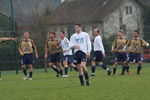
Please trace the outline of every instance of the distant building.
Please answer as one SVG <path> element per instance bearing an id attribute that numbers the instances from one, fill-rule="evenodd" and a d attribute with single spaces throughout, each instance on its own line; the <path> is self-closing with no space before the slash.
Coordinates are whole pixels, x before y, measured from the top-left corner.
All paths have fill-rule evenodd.
<path id="1" fill-rule="evenodd" d="M 7 31 L 11 31 L 13 27 L 12 24 L 12 22 L 11 18 L 1 13 L 0 14 L 0 31 L 4 31 L 3 32 Z"/>
<path id="2" fill-rule="evenodd" d="M 74 33 L 73 32 L 73 24 L 78 23 L 82 23 L 84 26 L 85 31 L 86 31 L 91 34 L 92 33 L 94 28 L 100 28 L 103 34 L 108 35 L 110 35 L 116 33 L 120 28 L 125 30 L 127 34 L 127 36 L 130 36 L 130 34 L 133 30 L 138 29 L 142 32 L 143 28 L 142 11 L 141 3 L 137 2 L 139 0 L 88 0 L 88 3 L 87 0 L 72 0 L 74 1 L 67 2 L 63 2 L 52 14 L 47 17 L 47 23 L 49 26 L 49 30 L 58 32 L 63 30 L 64 31 L 70 34 Z"/>

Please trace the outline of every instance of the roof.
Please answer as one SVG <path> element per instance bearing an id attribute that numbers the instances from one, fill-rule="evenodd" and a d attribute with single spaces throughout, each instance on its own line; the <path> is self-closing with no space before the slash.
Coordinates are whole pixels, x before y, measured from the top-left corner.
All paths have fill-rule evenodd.
<path id="1" fill-rule="evenodd" d="M 118 6 L 124 1 L 122 0 L 73 0 L 75 1 L 65 2 L 52 13 L 48 16 L 47 15 L 48 22 L 46 23 L 57 24 L 72 23 L 76 23 L 80 22 L 84 23 L 85 22 L 98 22 L 96 21 L 102 22 L 106 15 L 107 15 L 113 11 L 118 8 Z"/>

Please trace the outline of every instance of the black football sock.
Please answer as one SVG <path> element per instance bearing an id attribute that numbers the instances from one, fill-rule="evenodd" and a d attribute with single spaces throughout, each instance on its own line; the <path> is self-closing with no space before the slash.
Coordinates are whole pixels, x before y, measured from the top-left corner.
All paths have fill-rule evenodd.
<path id="1" fill-rule="evenodd" d="M 85 85 L 84 84 L 83 75 L 79 75 L 79 78 L 81 86 Z"/>
<path id="2" fill-rule="evenodd" d="M 78 71 L 78 69 L 76 65 L 74 68 L 75 71 Z"/>
<path id="3" fill-rule="evenodd" d="M 23 72 L 25 76 L 27 76 L 27 72 L 26 69 L 23 69 Z"/>
<path id="4" fill-rule="evenodd" d="M 33 72 L 29 72 L 29 78 L 33 78 L 32 77 Z"/>
<path id="5" fill-rule="evenodd" d="M 89 80 L 89 77 L 88 72 L 84 72 L 84 76 L 86 80 Z"/>
<path id="6" fill-rule="evenodd" d="M 96 66 L 91 66 L 91 71 L 93 74 L 94 72 L 95 74 Z"/>
<path id="7" fill-rule="evenodd" d="M 129 72 L 129 66 L 126 66 L 126 71 Z"/>
<path id="8" fill-rule="evenodd" d="M 113 74 L 116 74 L 116 67 L 114 67 L 113 70 Z"/>
<path id="9" fill-rule="evenodd" d="M 62 77 L 63 73 L 63 70 L 60 70 L 60 74 Z"/>
<path id="10" fill-rule="evenodd" d="M 66 67 L 64 68 L 65 72 L 65 75 L 68 75 L 68 67 Z"/>
<path id="11" fill-rule="evenodd" d="M 142 68 L 143 67 L 139 66 L 137 68 L 137 74 L 139 74 Z"/>
<path id="12" fill-rule="evenodd" d="M 120 74 L 124 75 L 125 74 L 126 66 L 123 66 L 122 71 L 122 73 Z"/>

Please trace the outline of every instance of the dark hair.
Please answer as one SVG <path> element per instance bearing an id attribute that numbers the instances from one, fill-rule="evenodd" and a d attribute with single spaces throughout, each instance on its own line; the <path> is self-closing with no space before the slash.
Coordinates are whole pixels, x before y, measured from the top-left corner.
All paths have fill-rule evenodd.
<path id="1" fill-rule="evenodd" d="M 100 30 L 97 28 L 93 29 L 99 34 L 100 34 Z"/>
<path id="2" fill-rule="evenodd" d="M 135 30 L 133 31 L 139 34 L 139 30 Z"/>
<path id="3" fill-rule="evenodd" d="M 80 24 L 75 24 L 75 26 L 82 27 L 82 25 Z"/>
<path id="4" fill-rule="evenodd" d="M 56 36 L 56 33 L 54 32 L 48 32 L 48 34 L 54 34 L 52 35 Z"/>
<path id="5" fill-rule="evenodd" d="M 63 31 L 61 31 L 59 32 L 65 34 L 65 32 Z"/>

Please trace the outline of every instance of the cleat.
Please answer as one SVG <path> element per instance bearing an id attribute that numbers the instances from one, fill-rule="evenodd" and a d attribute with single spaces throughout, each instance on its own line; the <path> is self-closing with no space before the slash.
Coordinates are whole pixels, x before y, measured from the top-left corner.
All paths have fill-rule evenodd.
<path id="1" fill-rule="evenodd" d="M 63 75 L 60 77 L 65 78 L 69 77 L 67 76 L 69 75 Z"/>
<path id="2" fill-rule="evenodd" d="M 111 74 L 111 71 L 109 70 L 108 69 L 107 73 L 110 77 Z"/>
<path id="3" fill-rule="evenodd" d="M 95 77 L 95 73 L 93 73 L 92 72 L 91 77 Z"/>
<path id="4" fill-rule="evenodd" d="M 57 73 L 56 77 L 59 77 L 59 73 Z"/>
<path id="5" fill-rule="evenodd" d="M 82 86 L 86 85 L 83 83 L 85 82 L 81 83 L 81 87 Z"/>
<path id="6" fill-rule="evenodd" d="M 29 80 L 32 80 L 32 78 L 29 78 Z"/>
<path id="7" fill-rule="evenodd" d="M 116 76 L 117 75 L 113 73 L 112 76 Z"/>
<path id="8" fill-rule="evenodd" d="M 137 73 L 137 75 L 141 75 L 141 73 Z"/>
<path id="9" fill-rule="evenodd" d="M 26 80 L 27 78 L 27 76 L 25 76 L 24 75 L 23 80 Z"/>
<path id="10" fill-rule="evenodd" d="M 129 72 L 127 72 L 128 75 L 132 75 L 131 74 L 130 70 Z"/>
<path id="11" fill-rule="evenodd" d="M 90 85 L 90 81 L 88 79 L 86 82 L 87 87 L 88 86 Z"/>

